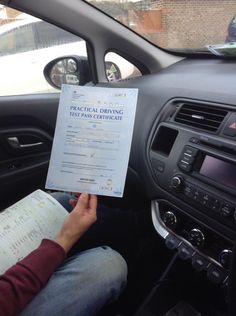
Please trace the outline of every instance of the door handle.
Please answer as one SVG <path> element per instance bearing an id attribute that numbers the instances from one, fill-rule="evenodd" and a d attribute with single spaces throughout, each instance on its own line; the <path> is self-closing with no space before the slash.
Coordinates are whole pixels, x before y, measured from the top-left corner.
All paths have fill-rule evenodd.
<path id="1" fill-rule="evenodd" d="M 19 137 L 8 137 L 7 139 L 9 144 L 14 148 L 16 149 L 20 149 L 36 147 L 43 145 L 43 142 L 39 142 L 24 144 L 20 143 L 19 139 L 17 138 Z"/>

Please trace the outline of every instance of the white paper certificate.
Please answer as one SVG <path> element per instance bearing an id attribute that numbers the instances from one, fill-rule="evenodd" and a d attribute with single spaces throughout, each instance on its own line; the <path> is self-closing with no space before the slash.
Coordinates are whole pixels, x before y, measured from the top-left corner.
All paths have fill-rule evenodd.
<path id="1" fill-rule="evenodd" d="M 59 106 L 56 126 L 52 150 L 48 174 L 46 184 L 46 189 L 61 190 L 75 192 L 85 192 L 100 195 L 122 197 L 124 188 L 130 151 L 138 94 L 138 89 L 109 88 L 91 87 L 80 87 L 69 85 L 63 85 Z"/>

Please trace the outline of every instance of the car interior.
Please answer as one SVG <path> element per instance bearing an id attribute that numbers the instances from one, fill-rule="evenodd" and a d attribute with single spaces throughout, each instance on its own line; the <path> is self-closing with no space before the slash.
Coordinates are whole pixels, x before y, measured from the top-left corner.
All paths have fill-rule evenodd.
<path id="1" fill-rule="evenodd" d="M 119 301 L 104 309 L 100 315 L 147 316 L 201 316 L 236 315 L 236 251 L 234 247 L 236 235 L 236 80 L 236 62 L 233 56 L 216 56 L 206 50 L 185 52 L 165 49 L 158 47 L 87 2 L 80 0 L 43 0 L 39 1 L 23 0 L 0 0 L 0 3 L 46 21 L 82 38 L 86 41 L 88 56 L 86 60 L 75 56 L 60 56 L 62 60 L 68 58 L 77 63 L 80 74 L 80 85 L 113 88 L 138 88 L 138 98 L 131 150 L 124 194 L 123 198 L 99 197 L 102 203 L 124 211 L 132 209 L 143 224 L 134 246 L 133 263 L 126 288 Z M 44 189 L 56 121 L 60 92 L 58 88 L 58 92 L 0 96 L 0 178 L 1 210 L 38 188 Z M 107 52 L 115 52 L 130 62 L 140 71 L 140 75 L 108 82 L 104 57 Z M 53 88 L 57 88 L 57 81 L 52 81 L 50 76 L 52 68 L 61 59 L 57 58 L 45 66 L 44 75 Z M 14 73 L 9 64 L 9 71 Z"/>

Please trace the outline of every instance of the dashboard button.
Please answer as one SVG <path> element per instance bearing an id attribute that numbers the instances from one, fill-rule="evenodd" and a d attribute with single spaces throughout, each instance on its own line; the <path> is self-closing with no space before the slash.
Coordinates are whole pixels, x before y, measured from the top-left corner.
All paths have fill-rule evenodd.
<path id="1" fill-rule="evenodd" d="M 194 157 L 184 154 L 181 156 L 181 162 L 187 162 L 188 164 L 192 164 L 194 160 Z"/>
<path id="2" fill-rule="evenodd" d="M 174 229 L 176 227 L 177 223 L 177 219 L 175 215 L 172 211 L 167 211 L 167 213 L 166 211 L 162 217 L 163 221 L 168 228 Z"/>
<path id="3" fill-rule="evenodd" d="M 168 249 L 169 248 L 171 250 L 173 250 L 177 248 L 178 248 L 179 244 L 180 246 L 181 240 L 179 239 L 175 236 L 171 234 L 169 234 L 166 239 L 165 242 L 165 243 Z"/>
<path id="4" fill-rule="evenodd" d="M 193 198 L 193 194 L 195 190 L 195 188 L 191 185 L 188 183 L 186 183 L 184 189 L 184 191 L 183 191 L 185 195 L 186 196 L 190 198 Z"/>
<path id="5" fill-rule="evenodd" d="M 208 193 L 204 192 L 203 193 L 203 200 L 202 205 L 208 208 L 209 208 L 212 203 L 213 203 L 213 199 Z"/>
<path id="6" fill-rule="evenodd" d="M 152 161 L 153 167 L 154 167 L 156 171 L 160 172 L 164 172 L 165 166 L 164 162 L 161 161 L 157 159 L 153 158 L 152 157 Z"/>
<path id="7" fill-rule="evenodd" d="M 194 254 L 192 258 L 192 265 L 196 270 L 200 271 L 207 270 L 207 266 L 208 267 L 210 263 L 207 259 L 202 256 L 198 254 Z"/>
<path id="8" fill-rule="evenodd" d="M 195 251 L 193 248 L 188 245 L 187 245 L 183 243 L 178 247 L 178 252 L 179 256 L 182 260 L 186 260 L 191 258 L 193 255 Z"/>
<path id="9" fill-rule="evenodd" d="M 178 175 L 174 176 L 171 180 L 171 188 L 176 189 L 174 190 L 178 190 L 182 189 L 184 183 L 184 179 L 181 176 Z"/>
<path id="10" fill-rule="evenodd" d="M 178 165 L 180 169 L 186 172 L 192 171 L 191 170 L 191 165 L 185 162 L 184 162 L 181 160 Z"/>
<path id="11" fill-rule="evenodd" d="M 191 137 L 189 141 L 193 143 L 198 144 L 200 142 L 198 138 L 194 137 L 192 137 L 192 139 Z"/>
<path id="12" fill-rule="evenodd" d="M 225 270 L 220 268 L 213 264 L 211 264 L 207 271 L 207 276 L 209 280 L 216 284 L 219 284 L 225 280 L 227 276 L 227 274 Z"/>
<path id="13" fill-rule="evenodd" d="M 216 198 L 212 198 L 211 205 L 210 204 L 210 209 L 215 212 L 219 212 L 222 201 Z"/>
<path id="14" fill-rule="evenodd" d="M 220 208 L 220 210 L 221 214 L 225 217 L 229 217 L 232 213 L 234 209 L 234 206 L 232 204 L 225 202 L 223 202 Z"/>
<path id="15" fill-rule="evenodd" d="M 193 199 L 198 202 L 202 204 L 203 204 L 203 198 L 204 194 L 201 190 L 197 189 L 195 189 L 193 193 Z"/>
<path id="16" fill-rule="evenodd" d="M 205 242 L 205 237 L 203 233 L 200 229 L 196 228 L 195 228 L 193 229 L 189 232 L 189 234 L 188 239 L 191 244 L 196 247 L 199 248 L 203 246 Z"/>
<path id="17" fill-rule="evenodd" d="M 183 154 L 189 155 L 193 157 L 195 157 L 197 155 L 198 151 L 199 150 L 195 148 L 190 146 L 185 146 L 184 149 Z"/>

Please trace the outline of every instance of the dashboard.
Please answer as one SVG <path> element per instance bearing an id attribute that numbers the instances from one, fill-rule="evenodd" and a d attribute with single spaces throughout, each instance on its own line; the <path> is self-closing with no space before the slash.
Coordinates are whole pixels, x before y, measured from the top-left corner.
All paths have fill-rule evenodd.
<path id="1" fill-rule="evenodd" d="M 139 94 L 132 146 L 129 166 L 136 176 L 136 181 L 142 183 L 142 187 L 151 202 L 152 221 L 157 232 L 164 239 L 167 247 L 178 252 L 181 259 L 190 260 L 193 267 L 197 270 L 206 272 L 209 279 L 213 282 L 219 284 L 227 282 L 233 245 L 236 235 L 236 94 L 235 84 L 236 80 L 236 63 L 230 60 L 212 59 L 188 59 L 179 62 L 154 75 L 149 75 L 134 79 L 120 82 L 119 86 L 139 88 Z"/>

